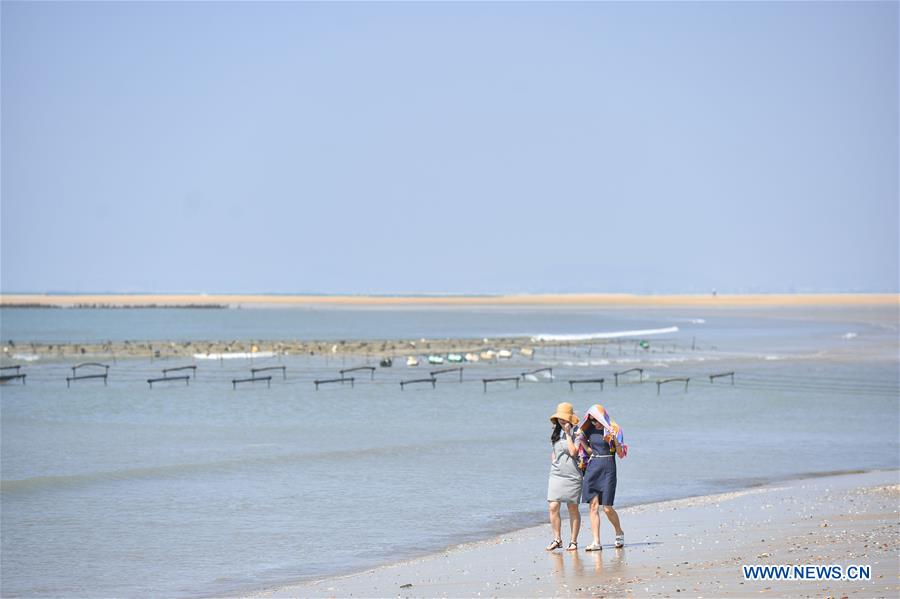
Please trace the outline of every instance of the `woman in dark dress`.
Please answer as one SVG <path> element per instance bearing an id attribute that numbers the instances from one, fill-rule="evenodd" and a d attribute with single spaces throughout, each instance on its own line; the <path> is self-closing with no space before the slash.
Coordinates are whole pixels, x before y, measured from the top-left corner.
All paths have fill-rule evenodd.
<path id="1" fill-rule="evenodd" d="M 583 424 L 584 440 L 583 447 L 588 456 L 588 463 L 583 481 L 582 502 L 590 504 L 589 512 L 593 541 L 586 551 L 596 551 L 602 549 L 600 542 L 600 505 L 615 530 L 615 547 L 624 547 L 624 535 L 617 512 L 613 507 L 617 483 L 616 460 L 617 451 L 622 454 L 622 449 L 618 444 L 614 426 L 604 408 L 598 404 L 592 407 L 587 413 Z"/>

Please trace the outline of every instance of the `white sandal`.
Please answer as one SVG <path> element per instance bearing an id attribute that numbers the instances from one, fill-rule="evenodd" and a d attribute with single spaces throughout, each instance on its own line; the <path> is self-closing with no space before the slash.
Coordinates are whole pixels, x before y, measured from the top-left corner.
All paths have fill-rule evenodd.
<path id="1" fill-rule="evenodd" d="M 615 540 L 615 548 L 620 548 L 624 547 L 624 533 L 620 535 L 616 535 Z"/>

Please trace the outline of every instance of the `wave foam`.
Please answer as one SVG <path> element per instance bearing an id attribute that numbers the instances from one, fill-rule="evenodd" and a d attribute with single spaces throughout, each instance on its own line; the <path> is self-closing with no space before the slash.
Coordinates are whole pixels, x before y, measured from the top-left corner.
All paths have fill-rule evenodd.
<path id="1" fill-rule="evenodd" d="M 258 359 L 263 358 L 271 358 L 276 356 L 276 353 L 271 351 L 267 351 L 263 352 L 239 352 L 217 353 L 201 353 L 192 355 L 196 359 L 212 360 L 231 359 L 250 359 L 254 358 Z"/>
<path id="2" fill-rule="evenodd" d="M 643 337 L 648 336 L 674 333 L 680 331 L 677 326 L 662 328 L 652 329 L 589 333 L 583 334 L 540 334 L 531 336 L 532 340 L 537 341 L 584 341 L 596 339 L 611 339 L 631 337 Z"/>
<path id="3" fill-rule="evenodd" d="M 40 359 L 40 356 L 36 354 L 23 354 L 17 353 L 12 355 L 12 359 L 17 360 L 28 362 L 36 361 Z"/>

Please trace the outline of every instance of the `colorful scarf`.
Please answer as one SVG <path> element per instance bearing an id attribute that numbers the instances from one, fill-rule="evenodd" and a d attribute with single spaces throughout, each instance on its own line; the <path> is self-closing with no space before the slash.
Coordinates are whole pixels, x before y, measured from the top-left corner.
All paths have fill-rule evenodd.
<path id="1" fill-rule="evenodd" d="M 604 440 L 615 448 L 616 453 L 620 459 L 627 456 L 628 446 L 624 444 L 624 437 L 622 429 L 616 422 L 611 419 L 608 413 L 603 406 L 599 404 L 594 404 L 585 414 L 581 425 L 579 429 L 582 433 L 579 438 L 581 442 L 578 446 L 580 462 L 586 464 L 587 460 L 586 443 L 583 433 L 586 427 L 590 425 L 590 421 L 589 416 L 592 416 L 602 424 L 604 429 Z"/>

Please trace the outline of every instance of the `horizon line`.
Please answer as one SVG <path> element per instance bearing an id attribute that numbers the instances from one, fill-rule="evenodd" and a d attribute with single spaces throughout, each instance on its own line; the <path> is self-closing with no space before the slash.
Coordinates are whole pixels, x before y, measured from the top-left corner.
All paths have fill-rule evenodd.
<path id="1" fill-rule="evenodd" d="M 643 295 L 626 293 L 482 295 L 310 295 L 194 294 L 169 295 L 165 294 L 129 294 L 17 295 L 0 293 L 0 307 L 9 309 L 55 307 L 77 308 L 130 307 L 153 307 L 164 308 L 218 306 L 227 307 L 290 307 L 313 306 L 324 308 L 381 307 L 417 308 L 441 306 L 448 307 L 617 307 L 698 308 L 753 307 L 900 306 L 900 293 L 864 293 L 721 294 Z"/>
<path id="2" fill-rule="evenodd" d="M 478 292 L 428 291 L 364 292 L 314 292 L 308 291 L 286 292 L 229 291 L 215 292 L 193 291 L 72 291 L 62 290 L 40 291 L 0 291 L 0 296 L 19 297 L 28 296 L 51 297 L 98 296 L 123 297 L 163 296 L 170 297 L 301 297 L 330 298 L 353 297 L 372 298 L 468 298 L 567 296 L 585 296 L 682 297 L 753 296 L 878 295 L 900 295 L 900 290 L 817 290 L 721 291 L 715 289 L 708 291 L 560 291 L 494 291 Z"/>

